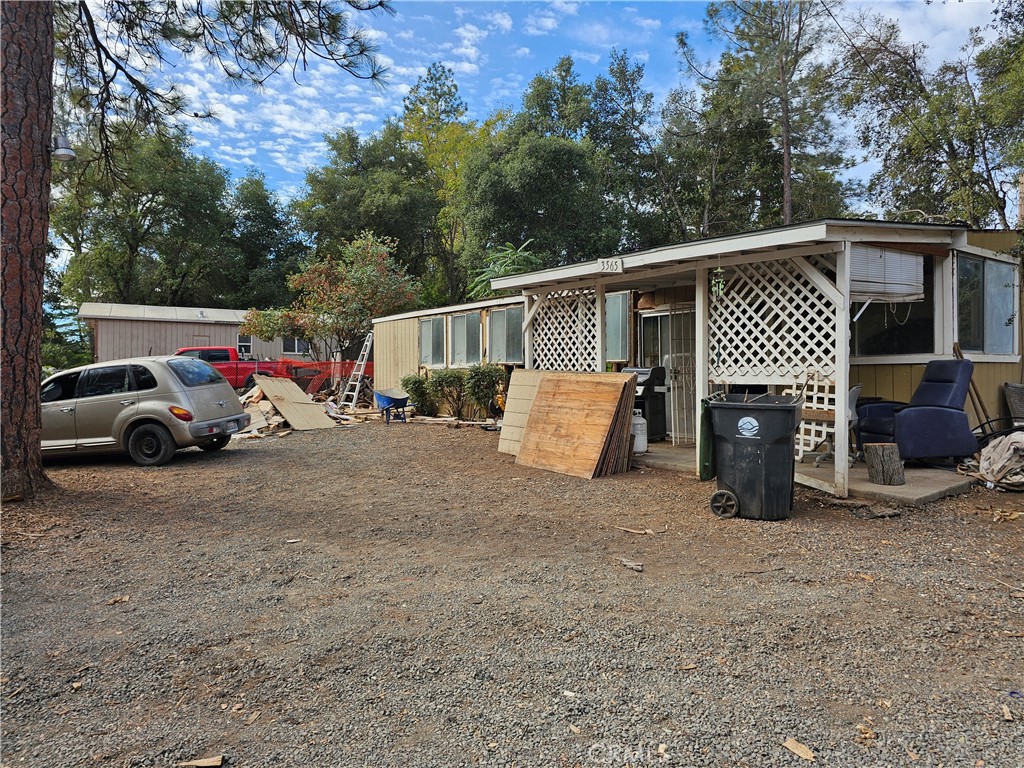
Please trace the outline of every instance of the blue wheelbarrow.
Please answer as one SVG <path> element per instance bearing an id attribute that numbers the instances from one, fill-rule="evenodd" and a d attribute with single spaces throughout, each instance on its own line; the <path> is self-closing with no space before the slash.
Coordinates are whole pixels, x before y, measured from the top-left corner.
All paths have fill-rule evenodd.
<path id="1" fill-rule="evenodd" d="M 385 419 L 388 425 L 393 418 L 406 424 L 406 416 L 405 409 L 408 405 L 409 394 L 396 388 L 374 392 L 374 396 L 376 405 L 380 410 Z"/>

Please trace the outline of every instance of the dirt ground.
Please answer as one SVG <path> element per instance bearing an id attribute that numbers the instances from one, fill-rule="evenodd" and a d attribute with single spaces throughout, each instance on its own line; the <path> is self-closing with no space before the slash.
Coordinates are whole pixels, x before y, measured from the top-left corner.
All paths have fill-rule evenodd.
<path id="1" fill-rule="evenodd" d="M 716 520 L 705 506 L 714 484 L 650 468 L 590 481 L 524 468 L 497 451 L 498 434 L 474 428 L 372 424 L 237 442 L 216 455 L 184 450 L 166 467 L 144 470 L 119 457 L 53 462 L 47 468 L 58 489 L 32 502 L 5 505 L 2 514 L 2 765 L 164 765 L 222 753 L 227 765 L 423 764 L 581 765 L 631 764 L 614 745 L 650 744 L 646 762 L 695 765 L 789 765 L 800 760 L 782 742 L 793 736 L 830 765 L 1022 765 L 1024 757 L 1024 515 L 1024 497 L 982 489 L 920 509 L 891 510 L 882 516 L 800 489 L 789 521 Z"/>

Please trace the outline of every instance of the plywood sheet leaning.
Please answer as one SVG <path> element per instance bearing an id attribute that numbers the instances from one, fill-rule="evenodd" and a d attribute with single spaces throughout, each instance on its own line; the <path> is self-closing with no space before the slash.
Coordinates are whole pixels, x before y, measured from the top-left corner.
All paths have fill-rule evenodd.
<path id="1" fill-rule="evenodd" d="M 516 369 L 512 372 L 507 393 L 498 447 L 498 451 L 506 454 L 517 455 L 540 381 L 552 373 L 538 370 Z"/>
<path id="2" fill-rule="evenodd" d="M 633 439 L 631 433 L 636 377 L 632 375 L 625 387 L 618 408 L 614 416 L 608 439 L 595 476 L 602 476 L 629 471 Z"/>
<path id="3" fill-rule="evenodd" d="M 635 389 L 635 374 L 559 374 L 543 377 L 540 381 L 523 436 L 517 458 L 519 464 L 589 479 L 596 476 L 616 472 L 622 465 L 623 455 L 628 449 L 629 420 L 622 417 L 632 405 Z"/>
<path id="4" fill-rule="evenodd" d="M 266 397 L 295 430 L 306 430 L 336 427 L 336 422 L 327 415 L 322 404 L 311 401 L 309 396 L 290 379 L 256 375 L 254 378 Z"/>

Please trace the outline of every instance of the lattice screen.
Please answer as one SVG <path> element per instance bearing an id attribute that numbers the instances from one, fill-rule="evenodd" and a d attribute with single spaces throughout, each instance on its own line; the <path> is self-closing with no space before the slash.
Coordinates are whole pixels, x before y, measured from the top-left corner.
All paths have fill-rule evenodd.
<path id="1" fill-rule="evenodd" d="M 784 385 L 783 393 L 794 394 L 803 387 L 806 408 L 835 411 L 835 353 L 837 336 L 834 301 L 811 281 L 793 261 L 787 260 L 738 265 L 727 271 L 724 295 L 710 298 L 709 319 L 709 379 L 719 383 L 770 383 Z M 804 421 L 796 437 L 796 456 L 811 452 L 834 433 L 834 423 Z M 835 273 L 835 256 L 811 256 L 806 262 L 831 282 Z"/>
<path id="2" fill-rule="evenodd" d="M 812 376 L 808 382 L 795 382 L 793 386 L 784 389 L 781 394 L 786 395 L 796 395 L 802 392 L 804 399 L 804 408 L 826 410 L 836 412 L 834 380 L 828 379 L 819 379 Z M 795 456 L 799 460 L 806 454 L 819 452 L 823 443 L 827 439 L 831 440 L 835 432 L 834 424 L 820 421 L 803 421 L 796 435 L 795 446 Z"/>
<path id="3" fill-rule="evenodd" d="M 533 341 L 534 367 L 543 370 L 596 372 L 598 368 L 597 333 L 597 306 L 596 295 L 593 290 L 551 292 L 538 310 L 533 322 Z"/>
<path id="4" fill-rule="evenodd" d="M 782 382 L 801 381 L 810 373 L 833 378 L 835 371 L 835 308 L 833 303 L 790 259 L 735 266 L 727 271 L 724 295 L 711 298 L 709 316 L 709 377 L 712 381 L 726 383 Z"/>

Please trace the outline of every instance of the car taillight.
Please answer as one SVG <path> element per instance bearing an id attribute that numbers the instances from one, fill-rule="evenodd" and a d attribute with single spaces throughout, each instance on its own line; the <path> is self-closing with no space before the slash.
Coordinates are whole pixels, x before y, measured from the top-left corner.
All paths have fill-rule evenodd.
<path id="1" fill-rule="evenodd" d="M 184 422 L 189 422 L 194 419 L 194 415 L 189 411 L 183 408 L 176 406 L 170 406 L 168 411 L 176 418 Z"/>

